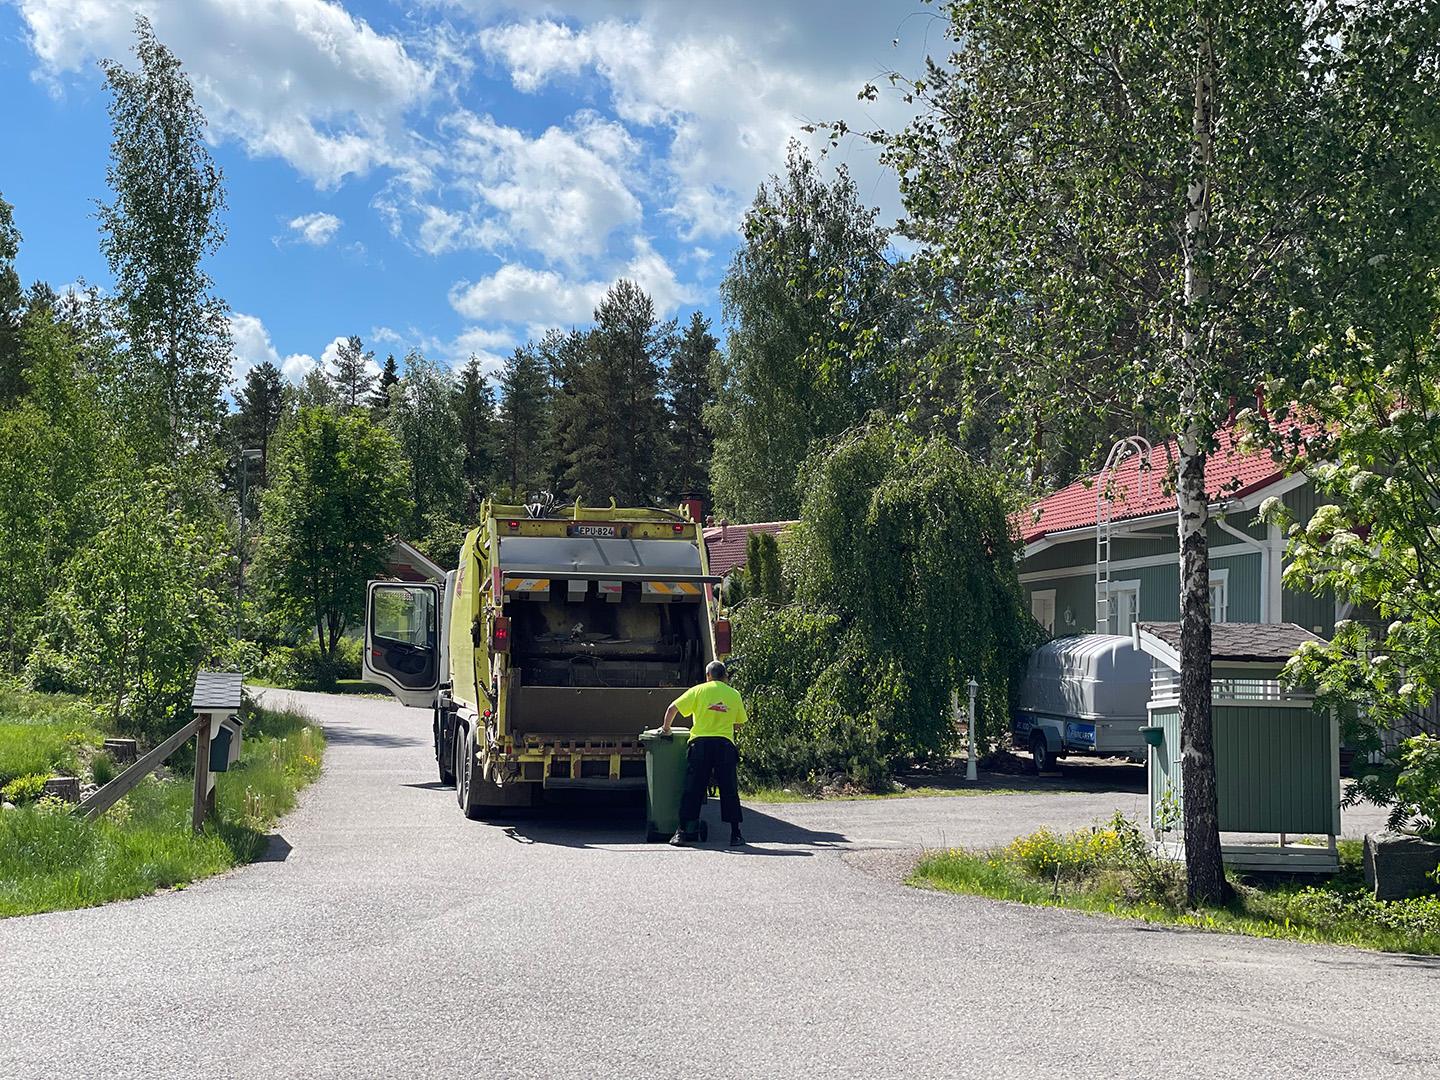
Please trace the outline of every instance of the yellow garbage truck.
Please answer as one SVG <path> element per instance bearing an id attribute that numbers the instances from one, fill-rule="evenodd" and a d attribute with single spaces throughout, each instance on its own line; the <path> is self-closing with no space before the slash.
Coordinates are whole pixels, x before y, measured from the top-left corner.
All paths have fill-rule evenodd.
<path id="1" fill-rule="evenodd" d="M 456 787 L 460 808 L 472 819 L 498 808 L 535 805 L 547 789 L 620 789 L 644 787 L 645 765 L 639 734 L 658 723 L 679 689 L 702 681 L 705 664 L 730 652 L 730 626 L 720 607 L 719 578 L 709 574 L 702 527 L 687 506 L 675 511 L 653 508 L 513 506 L 486 502 L 443 585 L 375 580 L 368 585 L 363 667 L 365 680 L 382 685 L 407 706 L 430 709 L 439 779 Z"/>

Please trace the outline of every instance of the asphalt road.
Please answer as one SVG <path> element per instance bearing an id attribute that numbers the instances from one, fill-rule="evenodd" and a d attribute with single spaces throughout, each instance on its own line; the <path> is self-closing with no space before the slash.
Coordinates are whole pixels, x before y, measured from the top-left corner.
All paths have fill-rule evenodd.
<path id="1" fill-rule="evenodd" d="M 427 716 L 373 699 L 274 694 L 299 701 L 326 725 L 330 741 L 325 774 L 279 831 L 270 860 L 178 892 L 98 909 L 0 921 L 0 1077 L 595 1077 L 926 1076 L 941 1077 L 1440 1077 L 1440 965 L 1436 961 L 1179 931 L 909 889 L 865 868 L 887 863 L 886 848 L 1000 841 L 1044 823 L 1066 827 L 1139 807 L 1136 793 L 1006 795 L 756 808 L 747 821 L 754 848 L 677 850 L 638 843 L 635 817 L 578 810 L 499 825 L 468 823 L 432 777 Z"/>

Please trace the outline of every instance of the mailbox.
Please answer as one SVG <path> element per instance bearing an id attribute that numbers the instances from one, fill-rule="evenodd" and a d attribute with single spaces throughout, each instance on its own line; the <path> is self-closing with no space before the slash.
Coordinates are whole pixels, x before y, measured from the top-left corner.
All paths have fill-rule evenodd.
<path id="1" fill-rule="evenodd" d="M 225 772 L 238 761 L 243 741 L 243 722 L 236 716 L 231 716 L 220 721 L 217 730 L 213 731 L 210 745 L 209 766 L 210 772 Z"/>

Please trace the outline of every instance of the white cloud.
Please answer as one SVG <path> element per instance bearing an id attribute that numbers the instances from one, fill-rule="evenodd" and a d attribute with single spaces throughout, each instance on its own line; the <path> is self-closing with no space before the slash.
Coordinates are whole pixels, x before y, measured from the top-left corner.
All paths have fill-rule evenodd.
<path id="1" fill-rule="evenodd" d="M 315 366 L 315 358 L 303 353 L 292 354 L 282 359 L 272 342 L 269 332 L 260 318 L 251 314 L 232 312 L 229 318 L 233 346 L 232 377 L 237 387 L 242 384 L 249 371 L 268 361 L 279 368 L 287 379 L 298 382 L 309 369 Z"/>
<path id="2" fill-rule="evenodd" d="M 452 51 L 436 46 L 428 63 L 420 61 L 405 41 L 379 33 L 329 0 L 89 0 L 17 0 L 44 77 L 57 81 L 63 74 L 83 71 L 99 56 L 130 60 L 135 15 L 147 15 L 161 40 L 180 58 L 215 134 L 240 140 L 253 155 L 278 155 L 320 186 L 333 186 L 349 175 L 363 174 L 378 164 L 412 167 L 404 116 L 427 98 L 442 68 L 454 63 Z"/>
<path id="3" fill-rule="evenodd" d="M 288 223 L 288 227 L 291 231 L 295 240 L 316 247 L 325 246 L 335 237 L 343 223 L 339 217 L 331 213 L 317 211 L 293 218 Z"/>
<path id="4" fill-rule="evenodd" d="M 471 320 L 525 325 L 532 334 L 545 328 L 587 324 L 592 320 L 594 310 L 615 279 L 628 278 L 642 287 L 654 300 L 657 313 L 663 317 L 673 313 L 680 304 L 697 302 L 696 290 L 680 282 L 664 258 L 644 238 L 635 239 L 632 256 L 608 279 L 575 280 L 551 269 L 535 269 L 507 262 L 494 273 L 475 282 L 458 281 L 449 292 L 450 303 L 457 312 Z"/>

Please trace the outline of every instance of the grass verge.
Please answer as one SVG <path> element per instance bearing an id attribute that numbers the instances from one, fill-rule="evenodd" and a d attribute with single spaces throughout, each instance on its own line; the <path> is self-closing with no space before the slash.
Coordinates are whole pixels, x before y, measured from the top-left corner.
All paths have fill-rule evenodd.
<path id="1" fill-rule="evenodd" d="M 0 682 L 0 788 L 20 778 L 35 776 L 47 777 L 54 774 L 74 774 L 78 768 L 80 750 L 97 748 L 102 738 L 100 723 L 93 708 L 82 700 L 68 696 L 33 693 Z"/>
<path id="2" fill-rule="evenodd" d="M 267 832 L 277 819 L 293 807 L 299 790 L 319 776 L 325 741 L 320 729 L 300 713 L 250 707 L 242 758 L 231 771 L 217 775 L 215 816 L 200 837 L 190 832 L 192 777 L 148 778 L 96 822 L 84 822 L 72 815 L 69 806 L 49 800 L 0 813 L 0 917 L 85 907 L 141 896 L 162 888 L 178 887 L 258 858 L 268 846 Z"/>
<path id="3" fill-rule="evenodd" d="M 317 683 L 303 681 L 287 682 L 278 682 L 266 680 L 246 675 L 245 685 L 251 687 L 335 694 L 344 694 L 377 697 L 390 697 L 384 687 L 357 679 L 338 679 L 332 686 L 323 687 Z"/>
<path id="4" fill-rule="evenodd" d="M 1183 904 L 1183 875 L 1179 868 L 1165 866 L 1136 847 L 1117 823 L 1062 838 L 1043 830 L 1000 850 L 973 852 L 958 849 L 928 854 L 916 865 L 908 884 L 939 890 L 1248 936 L 1361 947 L 1389 952 L 1440 955 L 1440 896 L 1386 902 L 1374 900 L 1364 886 L 1359 842 L 1341 841 L 1341 873 L 1319 884 L 1269 878 L 1231 878 L 1236 897 L 1229 906 L 1186 909 Z"/>

